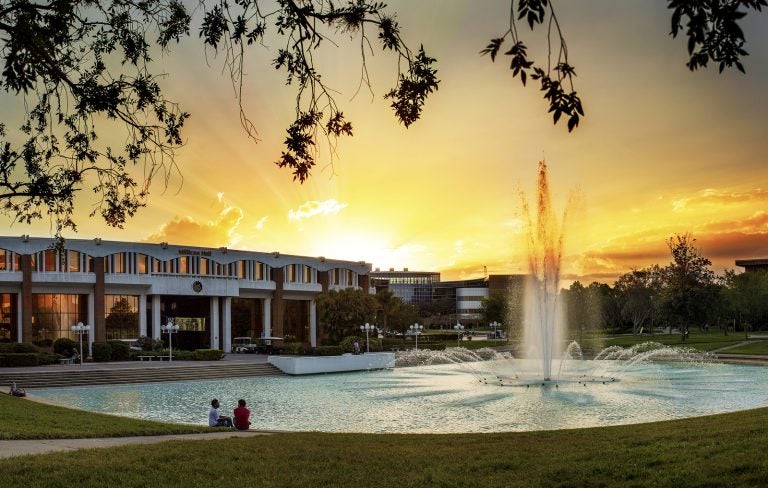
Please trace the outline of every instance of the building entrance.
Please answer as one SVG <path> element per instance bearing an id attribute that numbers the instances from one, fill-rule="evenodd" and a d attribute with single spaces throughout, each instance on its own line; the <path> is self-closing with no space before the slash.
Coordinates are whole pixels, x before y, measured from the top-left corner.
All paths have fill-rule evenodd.
<path id="1" fill-rule="evenodd" d="M 210 312 L 210 298 L 204 297 L 170 296 L 162 296 L 161 301 L 161 324 L 167 324 L 171 319 L 174 324 L 179 326 L 179 332 L 174 334 L 173 341 L 174 348 L 185 350 L 205 349 L 210 348 L 210 325 L 211 321 Z M 167 348 L 168 342 L 168 337 L 166 333 L 160 335 Z"/>

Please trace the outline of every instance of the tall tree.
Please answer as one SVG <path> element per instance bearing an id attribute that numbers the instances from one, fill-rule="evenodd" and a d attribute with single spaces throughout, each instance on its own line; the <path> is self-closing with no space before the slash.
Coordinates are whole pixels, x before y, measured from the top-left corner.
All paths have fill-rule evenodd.
<path id="1" fill-rule="evenodd" d="M 322 335 L 330 340 L 332 344 L 337 344 L 345 337 L 358 334 L 360 325 L 367 323 L 374 323 L 377 304 L 373 296 L 358 289 L 347 288 L 339 291 L 331 290 L 316 297 L 318 320 Z"/>
<path id="2" fill-rule="evenodd" d="M 652 316 L 654 304 L 654 297 L 658 298 L 661 288 L 661 269 L 657 266 L 638 270 L 633 270 L 619 277 L 614 285 L 614 289 L 618 295 L 620 302 L 620 309 L 622 317 L 632 324 L 632 333 L 637 334 L 644 325 Z"/>
<path id="3" fill-rule="evenodd" d="M 762 329 L 768 328 L 768 272 L 760 271 L 737 274 L 732 270 L 727 270 L 724 276 L 724 288 L 723 292 L 733 318 L 738 320 L 741 324 L 748 324 L 752 327 Z"/>
<path id="4" fill-rule="evenodd" d="M 703 256 L 701 249 L 695 246 L 696 241 L 690 233 L 674 235 L 666 241 L 672 257 L 672 262 L 662 269 L 664 279 L 663 300 L 662 306 L 670 320 L 679 324 L 684 341 L 688 327 L 693 324 L 706 320 L 706 300 L 712 293 L 715 276 L 714 272 L 710 269 L 711 261 Z"/>

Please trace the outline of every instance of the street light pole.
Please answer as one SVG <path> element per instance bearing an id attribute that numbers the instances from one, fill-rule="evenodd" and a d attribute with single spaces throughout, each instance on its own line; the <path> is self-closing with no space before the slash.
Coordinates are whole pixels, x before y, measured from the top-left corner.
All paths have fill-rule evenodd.
<path id="1" fill-rule="evenodd" d="M 375 325 L 371 325 L 368 323 L 365 324 L 360 326 L 361 331 L 365 331 L 366 337 L 366 352 L 370 352 L 369 339 L 369 332 L 375 331 L 376 327 Z"/>
<path id="2" fill-rule="evenodd" d="M 457 324 L 453 327 L 457 332 L 457 347 L 460 347 L 460 340 L 462 332 L 463 331 L 465 327 L 461 324 L 457 322 Z"/>
<path id="3" fill-rule="evenodd" d="M 83 347 L 83 335 L 90 332 L 90 325 L 85 325 L 81 322 L 79 322 L 70 329 L 79 335 L 80 353 L 80 361 L 81 367 L 83 364 L 83 358 L 84 354 Z"/>
<path id="4" fill-rule="evenodd" d="M 408 327 L 414 333 L 415 337 L 415 349 L 418 350 L 418 337 L 421 332 L 422 329 L 423 331 L 423 325 L 421 325 L 417 323 L 414 324 Z"/>
<path id="5" fill-rule="evenodd" d="M 166 325 L 161 325 L 161 331 L 167 333 L 169 338 L 169 362 L 172 362 L 172 334 L 178 332 L 180 326 L 172 324 L 174 323 L 170 319 Z"/>

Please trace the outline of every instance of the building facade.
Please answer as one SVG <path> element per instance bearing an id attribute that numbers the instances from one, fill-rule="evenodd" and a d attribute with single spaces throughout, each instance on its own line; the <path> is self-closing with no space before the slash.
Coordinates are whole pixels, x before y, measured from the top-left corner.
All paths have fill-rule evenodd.
<path id="1" fill-rule="evenodd" d="M 370 273 L 371 280 L 371 284 L 377 291 L 381 289 L 387 289 L 395 296 L 400 298 L 405 303 L 415 305 L 431 303 L 433 299 L 434 292 L 436 284 L 440 282 L 440 273 L 434 272 L 410 271 L 406 268 L 401 271 L 396 271 L 392 268 L 388 271 L 380 271 L 378 268 Z"/>
<path id="2" fill-rule="evenodd" d="M 745 268 L 745 272 L 768 271 L 768 258 L 762 258 L 760 259 L 744 259 L 736 260 L 735 263 L 738 266 Z"/>
<path id="3" fill-rule="evenodd" d="M 22 237 L 0 237 L 0 341 L 30 342 L 45 346 L 62 337 L 77 339 L 71 328 L 79 322 L 92 326 L 87 342 L 137 338 L 145 335 L 161 340 L 161 326 L 171 321 L 180 328 L 173 339 L 175 345 L 187 349 L 211 348 L 231 352 L 232 337 L 282 337 L 287 342 L 303 342 L 313 346 L 319 345 L 315 298 L 320 293 L 332 289 L 359 288 L 367 292 L 370 286 L 370 265 L 365 263 L 269 253 L 160 244 L 68 239 L 62 252 L 52 248 L 52 239 Z"/>

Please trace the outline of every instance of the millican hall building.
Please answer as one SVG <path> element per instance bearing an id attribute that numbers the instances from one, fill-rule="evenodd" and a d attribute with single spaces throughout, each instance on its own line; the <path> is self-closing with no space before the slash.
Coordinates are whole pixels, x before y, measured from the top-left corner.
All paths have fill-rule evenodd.
<path id="1" fill-rule="evenodd" d="M 161 337 L 161 326 L 171 321 L 181 328 L 172 340 L 182 349 L 212 348 L 230 352 L 233 336 L 279 337 L 316 346 L 319 338 L 315 298 L 320 293 L 331 289 L 360 288 L 368 293 L 371 265 L 366 263 L 268 253 L 159 244 L 71 239 L 66 240 L 64 253 L 51 248 L 52 239 L 23 237 L 0 237 L 0 341 L 29 342 L 47 346 L 60 337 L 77 338 L 70 328 L 80 322 L 91 325 L 88 342 L 122 339 L 135 339 L 140 336 Z"/>

